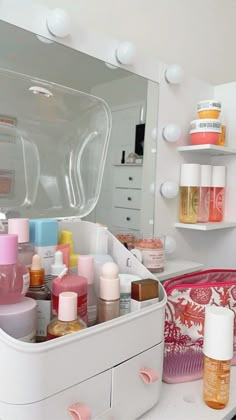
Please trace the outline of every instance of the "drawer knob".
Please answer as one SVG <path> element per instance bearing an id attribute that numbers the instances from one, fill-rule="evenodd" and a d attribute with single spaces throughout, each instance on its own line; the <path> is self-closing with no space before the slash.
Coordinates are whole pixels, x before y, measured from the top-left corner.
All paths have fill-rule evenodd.
<path id="1" fill-rule="evenodd" d="M 132 219 L 130 217 L 126 217 L 126 220 L 129 221 Z"/>
<path id="2" fill-rule="evenodd" d="M 150 384 L 158 380 L 158 374 L 156 370 L 152 368 L 146 367 L 139 369 L 139 374 L 142 379 L 146 384 Z"/>
<path id="3" fill-rule="evenodd" d="M 129 179 L 131 182 L 133 179 L 133 177 L 129 176 L 128 180 Z"/>
<path id="4" fill-rule="evenodd" d="M 129 200 L 127 201 L 132 201 L 132 198 L 130 197 L 126 198 Z"/>
<path id="5" fill-rule="evenodd" d="M 91 413 L 89 409 L 85 404 L 81 403 L 76 403 L 68 407 L 67 411 L 68 411 L 70 415 L 72 420 L 89 420 L 91 417 Z"/>

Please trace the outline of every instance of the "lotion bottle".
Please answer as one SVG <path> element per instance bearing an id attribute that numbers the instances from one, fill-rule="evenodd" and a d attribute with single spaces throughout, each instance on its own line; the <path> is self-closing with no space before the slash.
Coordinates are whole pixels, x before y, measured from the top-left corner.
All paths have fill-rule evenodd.
<path id="1" fill-rule="evenodd" d="M 226 172 L 226 170 L 225 166 L 213 166 L 212 171 L 212 185 L 210 189 L 210 198 L 209 221 L 212 222 L 220 222 L 223 220 L 224 212 L 225 184 Z"/>
<path id="2" fill-rule="evenodd" d="M 102 267 L 100 279 L 99 295 L 98 308 L 98 321 L 101 323 L 112 319 L 120 316 L 120 280 L 118 275 L 119 271 L 117 264 L 113 262 L 106 262 Z"/>
<path id="3" fill-rule="evenodd" d="M 231 362 L 233 355 L 234 323 L 234 312 L 228 308 L 209 305 L 205 309 L 204 335 L 203 352 L 204 356 L 203 371 L 203 399 L 206 405 L 215 409 L 223 409 L 227 404 L 229 397 L 230 376 Z"/>
<path id="4" fill-rule="evenodd" d="M 179 218 L 180 222 L 185 223 L 197 223 L 198 211 L 199 190 L 200 184 L 200 164 L 181 164 L 180 185 L 180 195 L 179 214 Z"/>

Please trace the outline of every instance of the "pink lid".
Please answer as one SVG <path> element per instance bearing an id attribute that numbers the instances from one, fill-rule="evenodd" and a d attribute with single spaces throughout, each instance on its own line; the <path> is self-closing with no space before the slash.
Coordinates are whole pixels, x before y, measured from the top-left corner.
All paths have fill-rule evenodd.
<path id="1" fill-rule="evenodd" d="M 120 281 L 118 273 L 119 273 L 119 269 L 117 264 L 113 262 L 108 262 L 104 264 L 103 265 L 101 270 L 102 272 L 100 278 L 100 280 L 99 297 L 104 300 L 116 300 L 120 298 Z"/>
<path id="2" fill-rule="evenodd" d="M 0 265 L 5 265 L 16 264 L 18 259 L 18 238 L 16 234 L 0 234 L 0 251 L 1 249 L 0 256 Z"/>
<path id="3" fill-rule="evenodd" d="M 58 319 L 61 321 L 72 321 L 77 319 L 77 293 L 67 291 L 69 292 L 63 292 L 59 294 Z"/>
<path id="4" fill-rule="evenodd" d="M 29 219 L 23 218 L 10 218 L 8 221 L 8 233 L 10 234 L 14 234 L 18 235 L 18 243 L 25 243 L 29 242 Z"/>
<path id="5" fill-rule="evenodd" d="M 75 274 L 66 274 L 61 277 L 59 276 L 52 280 L 52 294 L 56 296 L 57 296 L 62 292 L 71 291 L 77 293 L 79 297 L 80 296 L 83 295 L 87 293 L 87 281 L 85 277 L 79 276 Z"/>
<path id="6" fill-rule="evenodd" d="M 78 258 L 78 275 L 83 277 L 87 279 L 88 284 L 93 284 L 94 282 L 94 259 L 93 255 L 79 255 Z"/>

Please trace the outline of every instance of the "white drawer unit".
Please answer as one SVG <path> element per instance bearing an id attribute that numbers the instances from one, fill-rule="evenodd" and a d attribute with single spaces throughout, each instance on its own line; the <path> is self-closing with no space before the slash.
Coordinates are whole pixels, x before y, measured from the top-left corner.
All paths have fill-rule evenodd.
<path id="1" fill-rule="evenodd" d="M 138 230 L 139 229 L 140 217 L 140 210 L 129 209 L 121 208 L 113 208 L 112 221 L 114 226 L 122 227 L 125 228 Z"/>
<path id="2" fill-rule="evenodd" d="M 114 201 L 113 203 L 114 207 L 118 207 L 134 209 L 140 209 L 141 203 L 141 190 L 136 189 L 116 188 L 114 190 Z"/>
<path id="3" fill-rule="evenodd" d="M 131 165 L 125 165 L 115 166 L 114 175 L 114 187 L 131 188 L 141 189 L 142 175 L 142 166 L 134 165 L 129 164 Z"/>

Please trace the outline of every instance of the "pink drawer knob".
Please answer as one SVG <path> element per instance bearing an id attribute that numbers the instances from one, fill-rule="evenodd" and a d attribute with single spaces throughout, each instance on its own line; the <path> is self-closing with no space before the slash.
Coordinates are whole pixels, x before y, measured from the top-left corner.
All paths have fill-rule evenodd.
<path id="1" fill-rule="evenodd" d="M 91 418 L 91 414 L 89 409 L 85 404 L 81 403 L 76 403 L 72 405 L 67 409 L 70 414 L 72 420 L 88 420 Z"/>
<path id="2" fill-rule="evenodd" d="M 158 374 L 156 370 L 152 368 L 144 367 L 139 370 L 139 374 L 142 379 L 146 384 L 150 384 L 158 380 Z"/>

